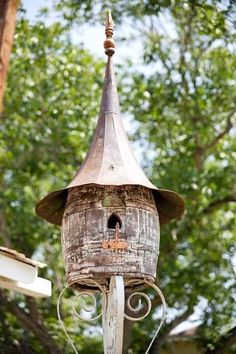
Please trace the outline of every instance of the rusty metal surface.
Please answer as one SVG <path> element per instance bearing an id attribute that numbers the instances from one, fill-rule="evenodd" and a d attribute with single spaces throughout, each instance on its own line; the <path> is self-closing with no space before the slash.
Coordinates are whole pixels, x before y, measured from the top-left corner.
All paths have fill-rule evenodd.
<path id="1" fill-rule="evenodd" d="M 37 214 L 48 221 L 57 225 L 61 225 L 68 192 L 71 188 L 88 185 L 106 186 L 107 185 L 119 186 L 124 185 L 134 185 L 147 187 L 152 190 L 160 218 L 160 223 L 165 224 L 175 218 L 179 218 L 184 213 L 184 202 L 182 198 L 174 192 L 163 189 L 159 189 L 150 182 L 138 164 L 133 153 L 124 128 L 120 114 L 119 102 L 112 62 L 112 56 L 114 52 L 114 48 L 107 50 L 108 59 L 106 69 L 100 112 L 96 129 L 92 144 L 83 163 L 74 178 L 66 188 L 51 193 L 37 204 L 36 209 Z"/>
<path id="2" fill-rule="evenodd" d="M 117 222 L 115 227 L 114 238 L 109 240 L 103 240 L 102 245 L 103 248 L 106 249 L 115 250 L 117 253 L 118 249 L 120 251 L 126 251 L 128 248 L 128 243 L 123 241 L 120 241 L 120 238 L 119 223 Z"/>

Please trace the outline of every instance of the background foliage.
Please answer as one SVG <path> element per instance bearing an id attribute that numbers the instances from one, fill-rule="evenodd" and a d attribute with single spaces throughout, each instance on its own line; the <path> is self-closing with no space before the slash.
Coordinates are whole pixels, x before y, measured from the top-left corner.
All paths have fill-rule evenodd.
<path id="1" fill-rule="evenodd" d="M 1 291 L 0 316 L 1 320 L 0 339 L 2 353 L 71 353 L 58 327 L 55 304 L 58 294 L 64 283 L 64 273 L 61 254 L 59 229 L 35 217 L 34 208 L 37 201 L 48 192 L 67 184 L 84 158 L 95 127 L 101 91 L 104 63 L 97 60 L 86 49 L 71 42 L 69 32 L 72 26 L 82 24 L 86 21 L 100 21 L 107 6 L 112 9 L 115 22 L 136 28 L 131 37 L 122 33 L 122 38 L 127 44 L 127 52 L 132 49 L 132 41 L 142 43 L 143 51 L 140 55 L 140 61 L 146 68 L 139 71 L 126 65 L 119 69 L 121 80 L 119 84 L 122 109 L 133 119 L 135 130 L 133 137 L 143 154 L 143 166 L 153 182 L 160 187 L 173 189 L 183 195 L 186 201 L 186 213 L 184 218 L 163 228 L 161 236 L 161 252 L 158 267 L 158 280 L 168 302 L 168 318 L 159 340 L 154 343 L 151 353 L 158 353 L 161 346 L 165 344 L 169 332 L 192 314 L 197 306 L 201 322 L 198 339 L 206 353 L 235 353 L 235 274 L 233 266 L 235 262 L 235 204 L 236 198 L 235 175 L 235 110 L 236 91 L 235 10 L 234 3 L 222 1 L 122 1 L 73 1 L 66 0 L 55 3 L 56 10 L 61 17 L 61 21 L 47 26 L 43 20 L 44 11 L 39 21 L 32 25 L 21 13 L 17 26 L 5 99 L 5 109 L 0 125 L 0 181 L 1 185 L 0 228 L 2 243 L 46 262 L 49 266 L 43 275 L 51 279 L 54 285 L 53 298 L 38 302 L 22 296 Z M 101 341 L 96 327 L 88 328 L 73 326 L 73 320 L 68 318 L 67 322 L 71 327 L 71 333 L 81 353 L 102 353 Z M 134 353 L 143 353 L 147 342 L 142 338 L 151 336 L 155 316 L 135 327 L 132 337 L 127 326 L 124 353 L 132 346 Z"/>

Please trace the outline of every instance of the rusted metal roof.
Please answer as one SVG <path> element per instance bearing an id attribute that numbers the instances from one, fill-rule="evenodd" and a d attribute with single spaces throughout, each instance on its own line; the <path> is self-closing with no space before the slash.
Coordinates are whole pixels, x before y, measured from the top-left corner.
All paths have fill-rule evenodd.
<path id="1" fill-rule="evenodd" d="M 27 257 L 23 254 L 18 252 L 15 250 L 11 249 L 1 246 L 0 247 L 0 254 L 27 264 L 40 268 L 42 268 L 46 266 L 46 264 L 33 260 Z"/>
<path id="2" fill-rule="evenodd" d="M 90 184 L 119 186 L 124 185 L 140 185 L 152 189 L 159 215 L 161 224 L 167 223 L 173 219 L 178 218 L 184 213 L 184 201 L 179 195 L 172 191 L 163 189 L 159 189 L 150 182 L 136 161 L 126 134 L 121 118 L 115 77 L 112 62 L 112 56 L 115 51 L 115 45 L 112 38 L 113 30 L 113 23 L 109 22 L 106 29 L 107 38 L 104 43 L 105 52 L 108 56 L 102 97 L 98 122 L 92 144 L 82 165 L 73 179 L 67 187 L 51 193 L 39 202 L 36 207 L 36 213 L 41 217 L 54 224 L 61 225 L 64 210 L 66 202 L 68 189 Z"/>

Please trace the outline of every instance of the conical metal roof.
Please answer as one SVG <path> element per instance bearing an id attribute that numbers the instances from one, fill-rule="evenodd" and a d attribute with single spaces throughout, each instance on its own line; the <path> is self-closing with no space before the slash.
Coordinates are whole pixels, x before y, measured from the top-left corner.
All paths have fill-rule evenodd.
<path id="1" fill-rule="evenodd" d="M 41 217 L 54 224 L 61 225 L 63 215 L 67 197 L 68 189 L 90 184 L 118 186 L 125 185 L 137 185 L 144 186 L 152 190 L 159 214 L 161 224 L 167 223 L 173 219 L 178 218 L 184 213 L 184 201 L 179 195 L 172 191 L 163 189 L 159 189 L 150 182 L 138 164 L 134 156 L 124 128 L 120 114 L 119 102 L 112 62 L 112 56 L 115 50 L 115 45 L 112 38 L 113 30 L 113 22 L 109 13 L 106 25 L 106 32 L 107 38 L 104 43 L 105 51 L 108 56 L 100 112 L 96 129 L 92 144 L 83 163 L 75 176 L 69 185 L 65 188 L 51 193 L 39 202 L 36 207 L 36 213 Z"/>

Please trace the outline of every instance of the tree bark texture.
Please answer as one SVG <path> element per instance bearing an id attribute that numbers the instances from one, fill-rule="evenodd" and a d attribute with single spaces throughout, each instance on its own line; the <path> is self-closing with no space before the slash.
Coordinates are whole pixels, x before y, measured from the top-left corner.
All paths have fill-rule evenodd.
<path id="1" fill-rule="evenodd" d="M 2 112 L 3 106 L 3 101 L 4 89 L 7 76 L 7 73 L 9 62 L 13 41 L 13 37 L 15 29 L 16 21 L 16 17 L 17 9 L 19 1 L 17 0 L 1 0 L 0 3 L 0 112 Z"/>

